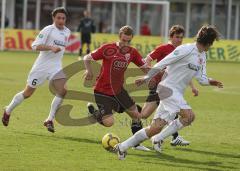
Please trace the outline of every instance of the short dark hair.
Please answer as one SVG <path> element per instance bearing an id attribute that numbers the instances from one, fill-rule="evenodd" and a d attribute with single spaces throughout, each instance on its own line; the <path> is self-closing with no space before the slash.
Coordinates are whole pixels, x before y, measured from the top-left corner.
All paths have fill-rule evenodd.
<path id="1" fill-rule="evenodd" d="M 66 16 L 67 18 L 68 14 L 68 13 L 64 7 L 58 7 L 54 9 L 51 14 L 52 14 L 53 18 L 54 17 L 58 14 L 56 13 L 64 13 Z"/>
<path id="2" fill-rule="evenodd" d="M 205 46 L 208 45 L 212 45 L 215 40 L 219 40 L 220 34 L 216 28 L 217 27 L 209 25 L 205 25 L 201 27 L 197 34 L 196 39 L 197 43 L 199 43 Z"/>
<path id="3" fill-rule="evenodd" d="M 170 28 L 169 32 L 169 36 L 172 37 L 175 35 L 173 34 L 179 34 L 183 33 L 183 36 L 185 34 L 185 30 L 183 26 L 179 25 L 174 25 Z"/>
<path id="4" fill-rule="evenodd" d="M 131 34 L 133 37 L 133 30 L 131 26 L 126 25 L 122 27 L 121 27 L 119 31 L 119 35 L 121 35 L 123 33 L 126 35 L 130 36 Z"/>

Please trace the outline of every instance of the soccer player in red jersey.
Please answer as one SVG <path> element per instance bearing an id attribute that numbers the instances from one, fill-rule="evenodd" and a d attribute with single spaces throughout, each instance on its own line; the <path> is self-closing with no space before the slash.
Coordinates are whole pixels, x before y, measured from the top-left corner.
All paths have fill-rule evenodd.
<path id="1" fill-rule="evenodd" d="M 160 61 L 173 51 L 176 47 L 182 44 L 182 42 L 184 35 L 185 31 L 183 27 L 179 25 L 173 25 L 169 31 L 169 43 L 165 44 L 159 46 L 148 55 L 145 60 L 148 66 L 151 66 L 151 62 L 155 60 L 158 62 Z M 156 93 L 157 85 L 161 80 L 163 73 L 163 72 L 161 73 L 155 77 L 156 83 L 155 87 L 150 88 L 148 96 L 141 112 L 143 118 L 147 118 L 155 111 L 159 104 L 160 100 L 157 91 Z M 181 136 L 178 135 L 178 132 L 177 132 L 173 134 L 173 138 L 170 144 L 174 146 L 179 145 L 189 145 L 189 141 L 184 140 Z M 192 83 L 190 85 L 195 96 L 199 95 L 198 94 L 198 91 L 194 86 Z"/>
<path id="2" fill-rule="evenodd" d="M 133 29 L 129 26 L 123 26 L 119 31 L 119 42 L 105 44 L 91 53 L 85 56 L 84 57 L 85 69 L 86 67 L 85 76 L 86 80 L 93 80 L 93 72 L 91 66 L 91 61 L 102 60 L 102 64 L 101 68 L 100 73 L 97 78 L 95 87 L 94 92 L 95 100 L 99 110 L 95 110 L 92 104 L 88 104 L 89 113 L 94 115 L 99 123 L 107 127 L 111 127 L 114 123 L 113 110 L 119 113 L 126 112 L 133 120 L 132 132 L 134 133 L 142 128 L 141 118 L 141 114 L 139 112 L 135 103 L 123 86 L 124 82 L 124 74 L 130 62 L 132 62 L 139 67 L 142 71 L 146 73 L 148 69 L 145 62 L 142 57 L 135 48 L 131 47 L 130 43 L 133 37 Z M 143 150 L 147 150 L 147 148 L 137 145 Z"/>

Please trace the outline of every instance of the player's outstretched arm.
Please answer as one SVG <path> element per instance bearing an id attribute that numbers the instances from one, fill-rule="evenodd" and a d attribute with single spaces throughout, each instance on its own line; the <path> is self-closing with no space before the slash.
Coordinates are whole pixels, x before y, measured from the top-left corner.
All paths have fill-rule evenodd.
<path id="1" fill-rule="evenodd" d="M 211 79 L 209 79 L 209 84 L 212 86 L 217 86 L 219 88 L 223 88 L 223 83 L 219 81 Z"/>
<path id="2" fill-rule="evenodd" d="M 86 70 L 84 74 L 84 78 L 87 80 L 92 80 L 93 78 L 93 74 L 91 66 L 91 60 L 93 60 L 91 56 L 92 55 L 87 54 L 89 55 L 85 55 L 83 59 L 84 59 L 84 63 Z"/>
<path id="3" fill-rule="evenodd" d="M 198 81 L 201 85 L 206 85 L 217 86 L 219 88 L 223 88 L 223 84 L 221 82 L 207 77 L 206 66 L 206 58 L 204 63 L 203 61 L 202 69 L 197 72 L 196 76 L 195 76 Z"/>
<path id="4" fill-rule="evenodd" d="M 148 55 L 145 59 L 145 61 L 148 67 L 151 67 L 151 62 L 154 60 Z"/>
<path id="5" fill-rule="evenodd" d="M 141 78 L 135 80 L 135 83 L 137 87 L 141 86 L 142 84 L 146 83 L 146 81 L 145 77 L 141 77 Z"/>
<path id="6" fill-rule="evenodd" d="M 141 86 L 143 84 L 147 83 L 149 88 L 154 88 L 157 84 L 158 82 L 154 79 L 156 78 L 152 78 L 150 81 L 149 78 L 146 74 L 146 76 L 144 76 L 140 78 L 135 80 L 135 83 L 137 87 Z"/>

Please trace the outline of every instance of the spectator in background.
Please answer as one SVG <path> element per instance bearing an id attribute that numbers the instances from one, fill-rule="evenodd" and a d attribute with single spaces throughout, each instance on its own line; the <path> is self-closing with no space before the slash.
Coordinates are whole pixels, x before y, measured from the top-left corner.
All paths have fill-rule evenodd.
<path id="1" fill-rule="evenodd" d="M 80 38 L 81 36 L 81 43 L 79 51 L 79 55 L 81 58 L 82 54 L 82 49 L 84 44 L 87 44 L 87 49 L 86 54 L 89 54 L 90 52 L 91 37 L 91 33 L 95 33 L 96 28 L 94 22 L 95 21 L 91 18 L 90 13 L 90 12 L 85 10 L 84 12 L 84 16 L 80 21 L 80 25 L 79 23 L 78 29 L 77 31 L 81 33 Z"/>
<path id="2" fill-rule="evenodd" d="M 104 21 L 102 20 L 100 20 L 99 25 L 99 33 L 103 33 L 104 27 Z"/>
<path id="3" fill-rule="evenodd" d="M 5 15 L 5 23 L 4 24 L 6 29 L 9 25 L 9 20 Z M 0 28 L 1 26 L 1 16 L 0 18 Z"/>
<path id="4" fill-rule="evenodd" d="M 140 33 L 142 34 L 140 35 L 151 35 L 151 30 L 150 29 L 147 21 L 144 21 L 144 22 L 141 27 Z"/>

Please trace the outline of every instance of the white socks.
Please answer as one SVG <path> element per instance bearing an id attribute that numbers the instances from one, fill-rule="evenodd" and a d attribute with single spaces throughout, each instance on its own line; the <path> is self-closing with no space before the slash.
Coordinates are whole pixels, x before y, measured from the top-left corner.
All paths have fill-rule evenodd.
<path id="1" fill-rule="evenodd" d="M 7 107 L 6 105 L 5 111 L 6 109 L 6 113 L 10 115 L 10 114 L 16 106 L 17 106 L 24 100 L 23 91 L 18 93 L 13 97 L 13 98 L 11 102 Z M 48 120 L 53 120 L 55 116 L 55 114 L 58 108 L 61 104 L 63 100 L 62 98 L 55 96 L 52 102 L 50 111 L 49 116 L 47 119 Z"/>
<path id="2" fill-rule="evenodd" d="M 15 107 L 17 106 L 24 100 L 23 91 L 18 93 L 13 97 L 13 98 L 9 105 L 5 107 L 7 108 L 5 109 L 7 114 L 10 114 Z"/>
<path id="3" fill-rule="evenodd" d="M 169 136 L 176 132 L 182 128 L 183 128 L 183 126 L 179 119 L 180 118 L 176 119 L 173 121 L 165 128 L 158 134 L 153 137 L 152 136 L 152 141 L 155 142 L 161 142 L 159 141 L 163 140 Z"/>
<path id="4" fill-rule="evenodd" d="M 56 112 L 58 108 L 61 104 L 63 100 L 62 98 L 55 96 L 51 104 L 51 107 L 49 115 L 47 119 L 48 120 L 52 121 L 54 119 L 55 115 Z"/>
<path id="5" fill-rule="evenodd" d="M 122 151 L 126 151 L 128 148 L 133 147 L 145 140 L 148 139 L 149 139 L 149 138 L 146 133 L 145 128 L 142 129 L 137 132 L 131 137 L 126 140 L 120 144 L 120 150 Z"/>

